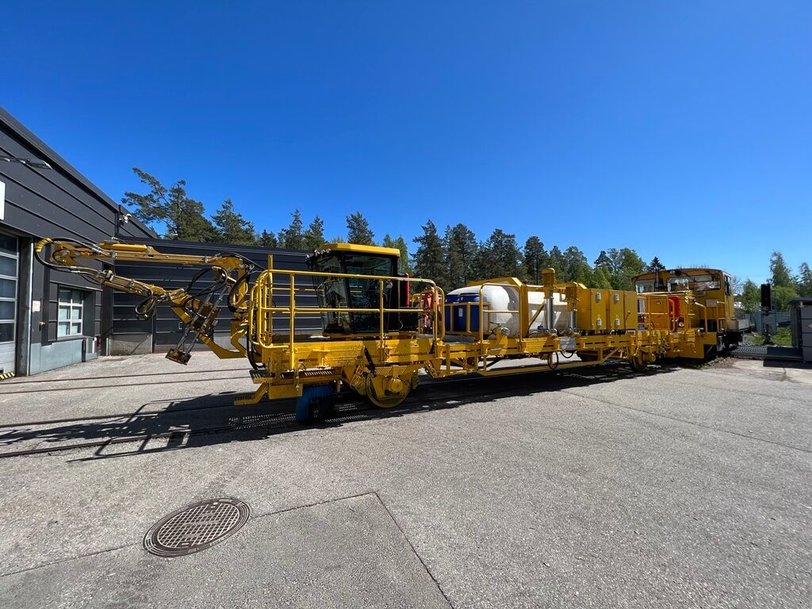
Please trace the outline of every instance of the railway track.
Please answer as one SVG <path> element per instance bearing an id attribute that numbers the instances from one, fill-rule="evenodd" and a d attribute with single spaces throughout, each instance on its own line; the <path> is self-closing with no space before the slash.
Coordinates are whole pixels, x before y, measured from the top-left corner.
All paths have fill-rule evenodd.
<path id="1" fill-rule="evenodd" d="M 0 459 L 6 459 L 96 449 L 96 457 L 115 456 L 121 454 L 103 455 L 99 451 L 111 446 L 133 443 L 145 444 L 166 438 L 167 445 L 149 451 L 158 451 L 184 447 L 191 439 L 207 436 L 263 432 L 281 433 L 309 428 L 295 422 L 292 401 L 267 403 L 267 407 L 235 407 L 231 402 L 234 396 L 228 395 L 228 403 L 212 404 L 169 410 L 140 411 L 49 421 L 38 421 L 0 426 L 0 444 L 18 441 L 65 442 L 58 444 L 13 450 L 0 451 Z M 399 407 L 389 410 L 376 409 L 352 393 L 339 397 L 334 414 L 322 424 L 328 426 L 355 421 L 382 418 L 494 399 L 508 395 L 519 395 L 523 390 L 529 393 L 546 392 L 578 385 L 609 381 L 633 374 L 627 367 L 619 364 L 607 364 L 601 367 L 554 374 L 539 373 L 516 378 L 490 378 L 470 377 L 446 380 L 429 380 L 421 385 L 421 390 Z M 195 428 L 189 426 L 188 415 L 194 416 L 202 413 L 220 422 Z M 76 442 L 70 441 L 92 431 L 95 427 L 113 430 L 112 435 Z M 167 428 L 139 433 L 114 433 L 149 425 Z M 53 427 L 67 424 L 71 427 Z"/>

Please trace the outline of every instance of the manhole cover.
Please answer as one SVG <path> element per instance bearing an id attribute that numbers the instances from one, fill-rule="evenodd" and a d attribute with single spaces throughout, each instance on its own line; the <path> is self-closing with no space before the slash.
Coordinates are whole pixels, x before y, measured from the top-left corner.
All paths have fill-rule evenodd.
<path id="1" fill-rule="evenodd" d="M 245 524 L 250 514 L 250 508 L 245 502 L 231 498 L 219 498 L 198 502 L 180 509 L 163 518 L 150 528 L 144 539 L 144 546 L 146 550 L 158 556 L 171 557 L 194 553 L 208 548 L 234 534 Z"/>

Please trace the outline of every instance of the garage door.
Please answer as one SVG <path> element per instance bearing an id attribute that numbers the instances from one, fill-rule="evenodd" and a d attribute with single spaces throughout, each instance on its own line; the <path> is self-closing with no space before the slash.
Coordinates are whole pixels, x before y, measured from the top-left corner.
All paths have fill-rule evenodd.
<path id="1" fill-rule="evenodd" d="M 0 234 L 0 374 L 15 372 L 15 343 L 17 299 L 18 254 L 16 238 Z"/>

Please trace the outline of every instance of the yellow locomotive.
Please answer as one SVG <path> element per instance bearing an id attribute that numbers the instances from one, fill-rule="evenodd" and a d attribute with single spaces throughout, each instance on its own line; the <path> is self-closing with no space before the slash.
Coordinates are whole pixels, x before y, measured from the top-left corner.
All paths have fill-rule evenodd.
<path id="1" fill-rule="evenodd" d="M 140 313 L 150 314 L 158 304 L 166 304 L 177 314 L 186 330 L 179 344 L 167 353 L 168 359 L 185 364 L 198 340 L 222 358 L 248 358 L 256 391 L 236 404 L 254 404 L 263 399 L 296 398 L 296 419 L 304 423 L 329 413 L 334 395 L 346 387 L 383 409 L 399 405 L 417 385 L 422 374 L 437 378 L 461 375 L 495 376 L 593 366 L 611 359 L 627 361 L 638 371 L 659 358 L 706 358 L 722 346 L 736 342 L 736 334 L 727 330 L 732 303 L 729 278 L 720 271 L 690 268 L 635 277 L 637 291 L 588 288 L 576 282 L 557 282 L 555 269 L 543 269 L 541 285 L 529 285 L 512 276 L 479 281 L 446 294 L 431 280 L 398 274 L 398 249 L 340 243 L 325 246 L 308 257 L 309 270 L 276 269 L 270 255 L 266 269 L 250 282 L 250 262 L 236 255 L 198 256 L 162 253 L 147 245 L 110 242 L 91 244 L 43 239 L 35 248 L 42 263 L 82 275 L 106 287 L 145 296 Z M 114 265 L 116 261 L 181 264 L 211 269 L 215 284 L 203 293 L 192 294 L 122 277 L 92 261 Z M 211 335 L 220 307 L 227 304 L 231 312 L 231 347 L 220 346 Z M 322 320 L 320 333 L 300 331 L 303 318 Z M 303 295 L 317 294 L 315 305 Z"/>
<path id="2" fill-rule="evenodd" d="M 732 277 L 722 270 L 706 268 L 675 268 L 644 273 L 632 278 L 638 294 L 663 294 L 673 303 L 670 310 L 672 317 L 682 324 L 691 324 L 703 331 L 703 356 L 708 357 L 739 344 L 742 339 L 742 333 L 736 315 L 732 282 Z M 690 292 L 693 297 L 693 308 L 687 312 L 679 309 L 676 294 Z"/>

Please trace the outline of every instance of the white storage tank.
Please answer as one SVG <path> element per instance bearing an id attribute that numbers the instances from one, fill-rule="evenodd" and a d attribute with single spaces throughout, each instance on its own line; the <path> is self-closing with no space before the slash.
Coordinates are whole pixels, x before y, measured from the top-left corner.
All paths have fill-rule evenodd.
<path id="1" fill-rule="evenodd" d="M 542 310 L 532 323 L 531 334 L 546 324 L 546 300 L 542 291 L 528 293 L 528 316 L 523 323 L 519 323 L 519 304 L 520 292 L 516 287 L 505 285 L 473 285 L 453 290 L 446 295 L 445 304 L 445 328 L 447 334 L 478 333 L 482 315 L 480 308 L 480 295 L 485 305 L 483 334 L 487 336 L 499 328 L 506 328 L 509 337 L 519 337 L 522 328 L 526 328 L 540 307 Z M 568 329 L 570 321 L 562 295 L 554 294 L 554 329 L 560 333 Z"/>
<path id="2" fill-rule="evenodd" d="M 480 307 L 480 294 L 485 304 L 485 312 L 483 332 L 487 336 L 497 328 L 502 327 L 507 328 L 510 336 L 517 336 L 519 327 L 518 320 L 518 313 L 510 313 L 505 311 L 518 311 L 519 307 L 518 290 L 510 286 L 494 285 L 476 285 L 456 289 L 448 293 L 445 300 L 445 317 L 446 333 L 453 334 L 479 331 L 481 314 Z"/>

